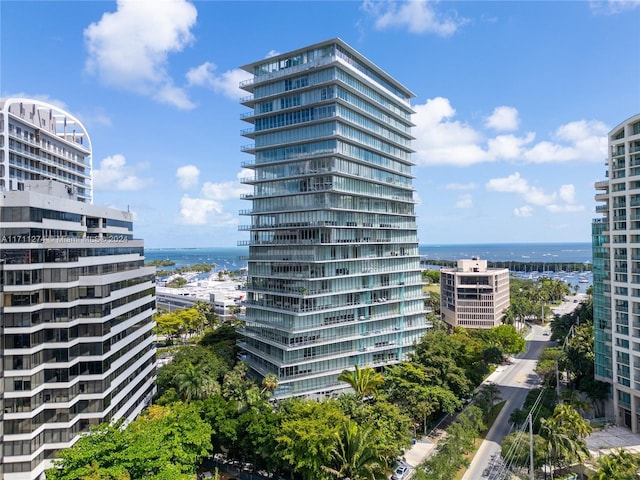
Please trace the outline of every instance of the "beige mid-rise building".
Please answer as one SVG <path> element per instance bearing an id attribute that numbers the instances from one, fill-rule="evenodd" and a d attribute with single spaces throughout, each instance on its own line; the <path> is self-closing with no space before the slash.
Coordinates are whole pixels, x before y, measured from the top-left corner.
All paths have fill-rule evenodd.
<path id="1" fill-rule="evenodd" d="M 470 259 L 458 259 L 456 268 L 442 268 L 440 272 L 441 296 L 441 311 L 442 319 L 451 327 L 460 326 L 470 328 L 492 328 L 501 324 L 504 313 L 510 304 L 509 281 L 509 269 L 489 269 L 487 261 L 474 257 Z"/>

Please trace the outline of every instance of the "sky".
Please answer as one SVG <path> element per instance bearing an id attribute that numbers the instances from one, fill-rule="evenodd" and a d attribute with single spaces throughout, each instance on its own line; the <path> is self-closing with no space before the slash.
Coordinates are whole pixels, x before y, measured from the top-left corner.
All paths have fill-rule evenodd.
<path id="1" fill-rule="evenodd" d="M 413 169 L 419 244 L 439 244 L 559 242 L 591 242 L 591 220 L 595 217 L 594 182 L 605 179 L 608 131 L 640 111 L 640 0 L 590 1 L 326 1 L 219 1 L 153 0 L 85 1 L 0 1 L 0 95 L 35 98 L 56 104 L 81 120 L 89 133 L 93 147 L 94 203 L 134 212 L 134 237 L 144 239 L 146 248 L 233 247 L 249 236 L 237 226 L 250 224 L 250 217 L 238 214 L 252 205 L 239 197 L 252 189 L 238 180 L 253 174 L 240 166 L 253 158 L 240 148 L 253 142 L 239 133 L 250 126 L 240 118 L 250 110 L 238 101 L 249 94 L 238 87 L 249 76 L 240 66 L 338 36 L 414 92 Z"/>

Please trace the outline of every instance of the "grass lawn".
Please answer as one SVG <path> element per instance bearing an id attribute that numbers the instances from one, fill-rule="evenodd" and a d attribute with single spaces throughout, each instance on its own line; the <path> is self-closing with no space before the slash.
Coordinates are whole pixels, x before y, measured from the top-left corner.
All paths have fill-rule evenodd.
<path id="1" fill-rule="evenodd" d="M 426 292 L 434 292 L 439 294 L 440 292 L 440 284 L 429 284 L 423 286 L 423 290 Z"/>
<path id="2" fill-rule="evenodd" d="M 498 415 L 504 406 L 507 401 L 501 401 L 493 406 L 490 413 L 486 426 L 486 430 L 480 433 L 479 440 L 481 441 L 477 441 L 475 447 L 473 451 L 464 456 L 471 461 L 475 455 L 486 435 L 493 424 Z M 463 466 L 458 472 L 455 478 L 457 480 L 461 480 L 466 472 L 467 468 Z"/>

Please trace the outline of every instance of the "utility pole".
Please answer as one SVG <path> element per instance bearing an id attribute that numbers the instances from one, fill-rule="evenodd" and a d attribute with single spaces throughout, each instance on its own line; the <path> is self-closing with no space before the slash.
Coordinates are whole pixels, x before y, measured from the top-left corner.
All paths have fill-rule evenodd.
<path id="1" fill-rule="evenodd" d="M 528 418 L 529 422 L 529 427 L 530 455 L 530 480 L 535 480 L 534 473 L 534 459 L 533 454 L 534 450 L 533 445 L 533 426 L 532 415 L 530 411 L 529 414 Z"/>
<path id="2" fill-rule="evenodd" d="M 560 399 L 560 382 L 559 367 L 558 360 L 555 361 L 556 373 L 556 390 L 557 398 Z"/>

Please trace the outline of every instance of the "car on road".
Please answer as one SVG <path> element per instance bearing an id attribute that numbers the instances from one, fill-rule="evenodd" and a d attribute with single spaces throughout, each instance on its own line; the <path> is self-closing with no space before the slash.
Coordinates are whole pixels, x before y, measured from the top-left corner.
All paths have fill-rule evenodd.
<path id="1" fill-rule="evenodd" d="M 406 476 L 409 469 L 410 468 L 405 465 L 400 465 L 396 470 L 391 476 L 391 480 L 401 480 Z"/>
<path id="2" fill-rule="evenodd" d="M 404 465 L 399 465 L 401 466 L 398 466 L 394 472 L 394 473 L 391 478 L 391 480 L 402 480 L 406 475 L 408 471 L 408 467 Z"/>
<path id="3" fill-rule="evenodd" d="M 550 334 L 549 330 L 545 330 L 544 332 L 543 330 L 543 335 L 545 336 L 549 336 Z"/>

